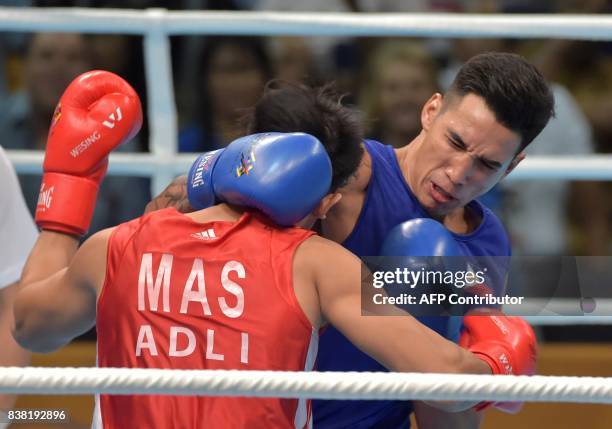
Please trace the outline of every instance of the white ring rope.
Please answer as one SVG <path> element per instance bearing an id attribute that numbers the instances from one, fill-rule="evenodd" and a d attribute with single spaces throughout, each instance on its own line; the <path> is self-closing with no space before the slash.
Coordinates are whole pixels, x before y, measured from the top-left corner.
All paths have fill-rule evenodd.
<path id="1" fill-rule="evenodd" d="M 151 394 L 272 397 L 294 398 L 408 400 L 517 401 L 594 403 L 607 404 L 612 403 L 612 378 L 587 377 L 519 376 L 499 376 L 443 374 L 360 372 L 295 372 L 249 371 L 175 370 L 120 368 L 10 368 L 0 368 L 0 393 L 63 394 Z"/>
<path id="2" fill-rule="evenodd" d="M 504 181 L 528 180 L 612 180 L 612 155 L 600 155 L 575 157 L 567 156 L 539 156 L 527 157 Z M 164 169 L 175 175 L 186 174 L 197 155 L 187 153 L 157 156 L 153 154 L 129 153 L 113 153 L 110 158 L 109 173 L 116 175 L 151 176 Z M 12 150 L 6 151 L 9 158 L 20 173 L 41 174 L 44 152 L 33 150 Z"/>
<path id="3" fill-rule="evenodd" d="M 32 8 L 0 7 L 0 31 L 65 31 L 93 33 L 147 34 L 154 28 L 163 28 L 165 33 L 171 35 L 306 35 L 331 36 L 402 36 L 425 37 L 465 37 L 554 38 L 589 40 L 612 40 L 612 18 L 608 15 L 544 14 L 535 15 L 517 14 L 383 13 L 337 13 L 222 11 L 168 11 L 163 9 L 132 10 L 120 9 L 54 8 Z"/>

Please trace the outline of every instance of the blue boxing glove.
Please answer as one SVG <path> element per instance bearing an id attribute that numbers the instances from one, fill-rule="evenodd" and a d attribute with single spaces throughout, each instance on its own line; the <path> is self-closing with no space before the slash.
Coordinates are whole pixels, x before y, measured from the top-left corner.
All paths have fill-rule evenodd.
<path id="1" fill-rule="evenodd" d="M 462 256 L 461 250 L 455 241 L 451 233 L 441 224 L 433 219 L 422 218 L 406 221 L 396 226 L 390 231 L 381 248 L 380 255 L 386 258 L 382 258 L 384 271 L 408 270 L 417 274 L 434 272 L 447 274 L 456 270 L 460 265 L 458 256 Z M 415 316 L 460 315 L 464 308 L 450 307 L 447 302 L 442 300 L 442 296 L 447 296 L 451 293 L 458 292 L 452 285 L 444 283 L 445 276 L 433 276 L 431 280 L 420 277 L 418 283 L 414 284 L 391 284 L 386 290 L 390 296 L 412 295 L 416 298 L 415 305 L 399 306 Z M 448 329 L 449 332 L 439 332 L 444 335 L 458 336 L 461 320 L 458 319 L 445 328 L 440 325 L 440 329 Z M 434 296 L 438 299 L 435 303 L 428 301 L 430 296 Z"/>
<path id="2" fill-rule="evenodd" d="M 413 256 L 417 257 L 438 256 L 463 256 L 451 233 L 440 223 L 432 219 L 424 218 L 419 219 L 413 219 L 402 223 L 393 228 L 389 233 L 383 244 L 380 254 L 384 256 Z"/>
<path id="3" fill-rule="evenodd" d="M 461 250 L 451 233 L 440 223 L 432 219 L 423 218 L 410 220 L 399 225 L 392 229 L 385 240 L 381 249 L 381 256 L 402 256 L 393 262 L 401 261 L 402 268 L 406 267 L 413 271 L 437 271 L 445 273 L 444 281 L 425 285 L 419 285 L 418 288 L 429 293 L 453 294 L 464 297 L 481 296 L 494 293 L 484 280 L 475 273 L 472 264 L 479 266 L 481 261 L 466 254 Z M 477 306 L 470 304 L 451 303 L 447 301 L 442 303 L 445 313 L 452 315 L 462 315 Z M 427 314 L 435 313 L 429 308 Z M 484 278 L 484 271 L 480 273 Z"/>
<path id="4" fill-rule="evenodd" d="M 197 159 L 189 171 L 187 187 L 190 204 L 196 209 L 206 208 L 220 201 L 255 208 L 263 212 L 278 224 L 285 226 L 294 225 L 309 214 L 329 191 L 332 178 L 331 162 L 322 144 L 313 136 L 302 133 L 262 133 L 239 138 L 223 149 L 204 154 Z"/>

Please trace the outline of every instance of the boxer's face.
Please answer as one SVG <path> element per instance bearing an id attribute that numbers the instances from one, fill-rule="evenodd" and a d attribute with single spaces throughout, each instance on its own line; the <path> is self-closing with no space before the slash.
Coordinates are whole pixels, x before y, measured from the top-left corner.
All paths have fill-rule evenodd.
<path id="1" fill-rule="evenodd" d="M 409 173 L 411 186 L 421 204 L 433 215 L 445 215 L 457 208 L 462 207 L 475 198 L 485 193 L 514 168 L 523 157 L 523 153 L 516 156 L 522 139 L 519 135 L 500 124 L 482 98 L 472 94 L 444 102 L 440 94 L 436 94 L 425 105 L 422 112 L 423 142 L 416 149 L 411 165 L 413 171 Z"/>

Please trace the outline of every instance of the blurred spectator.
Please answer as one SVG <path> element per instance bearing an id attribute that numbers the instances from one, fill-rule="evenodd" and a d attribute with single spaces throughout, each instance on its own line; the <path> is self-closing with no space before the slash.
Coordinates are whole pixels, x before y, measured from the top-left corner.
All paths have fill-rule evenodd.
<path id="1" fill-rule="evenodd" d="M 317 82 L 319 79 L 319 71 L 314 60 L 314 55 L 305 37 L 277 37 L 273 39 L 271 46 L 272 50 L 272 59 L 274 64 L 275 76 L 279 80 L 296 83 L 306 83 Z"/>
<path id="2" fill-rule="evenodd" d="M 312 0 L 305 2 L 277 0 L 258 0 L 254 2 L 253 9 L 260 11 L 303 12 L 355 12 L 359 10 L 359 1 L 333 0 Z M 352 39 L 336 37 L 322 36 L 315 36 L 304 39 L 304 41 L 307 45 L 309 50 L 313 54 L 314 60 L 320 72 L 325 76 L 329 76 L 334 75 L 337 67 L 336 62 L 336 51 L 339 45 L 348 45 Z"/>
<path id="3" fill-rule="evenodd" d="M 560 82 L 571 91 L 591 130 L 592 151 L 603 152 L 612 152 L 612 129 L 607 113 L 611 105 L 609 101 L 612 91 L 612 79 L 609 72 L 612 68 L 612 58 L 606 51 L 606 44 L 554 40 L 543 42 L 532 42 L 527 45 L 530 56 L 550 81 Z M 579 181 L 572 183 L 564 182 L 570 193 L 568 197 L 569 231 L 568 236 L 570 251 L 580 255 L 599 255 L 610 254 L 612 247 L 611 227 L 612 211 L 609 195 L 612 195 L 612 187 L 610 182 L 594 182 Z M 572 128 L 572 123 L 567 123 L 566 128 Z"/>
<path id="4" fill-rule="evenodd" d="M 271 77 L 271 65 L 263 40 L 251 37 L 221 37 L 208 39 L 201 58 L 199 78 L 194 89 L 197 95 L 199 106 L 192 122 L 180 131 L 179 140 L 179 150 L 183 152 L 200 152 L 223 147 L 243 134 L 243 127 L 240 123 L 240 119 L 244 114 L 246 109 L 255 104 L 261 95 L 265 84 Z"/>
<path id="5" fill-rule="evenodd" d="M 302 40 L 313 59 L 311 71 L 315 72 L 314 77 L 322 76 L 321 82 L 333 79 L 339 91 L 347 93 L 347 101 L 352 102 L 351 95 L 357 93 L 360 85 L 358 71 L 362 65 L 362 59 L 366 57 L 371 49 L 371 45 L 375 43 L 372 38 L 363 37 L 357 38 L 320 36 L 315 35 Z M 462 0 L 422 0 L 408 1 L 386 0 L 313 0 L 305 2 L 278 0 L 243 0 L 243 4 L 252 3 L 252 9 L 260 11 L 298 12 L 321 12 L 325 13 L 367 12 L 455 12 L 462 9 Z M 316 79 L 310 82 L 320 83 Z"/>
<path id="6" fill-rule="evenodd" d="M 44 149 L 46 142 L 48 127 L 55 107 L 63 91 L 73 78 L 91 68 L 88 45 L 83 35 L 76 34 L 54 33 L 40 33 L 32 35 L 29 40 L 24 64 L 25 88 L 13 94 L 8 98 L 0 101 L 0 131 L 3 136 L 3 146 L 8 149 Z"/>
<path id="7" fill-rule="evenodd" d="M 45 149 L 49 124 L 56 105 L 65 89 L 76 76 L 93 68 L 89 38 L 79 34 L 49 33 L 37 33 L 30 37 L 24 63 L 25 88 L 0 101 L 0 133 L 3 137 L 3 146 L 8 149 Z M 140 215 L 150 197 L 149 181 L 145 179 L 118 177 L 108 177 L 102 184 L 90 232 L 114 225 Z M 36 206 L 41 175 L 27 175 L 21 174 L 20 181 L 29 210 L 33 213 Z M 132 150 L 135 143 L 131 142 L 119 150 Z"/>
<path id="8" fill-rule="evenodd" d="M 571 253 L 569 242 L 566 210 L 569 196 L 570 186 L 569 181 L 551 180 L 507 182 L 503 187 L 510 194 L 505 201 L 505 212 L 504 221 L 509 230 L 514 253 L 534 255 L 563 255 Z M 592 132 L 590 124 L 570 93 L 562 86 L 555 84 L 554 89 L 556 117 L 551 120 L 542 132 L 526 150 L 527 155 L 587 155 L 593 153 Z"/>
<path id="9" fill-rule="evenodd" d="M 570 90 L 587 118 L 592 128 L 594 147 L 597 152 L 612 153 L 612 123 L 609 119 L 612 91 L 612 44 L 608 42 L 603 43 L 556 39 L 543 43 L 531 42 L 530 47 L 532 59 L 550 80 L 560 82 Z M 572 250 L 578 254 L 591 255 L 603 255 L 612 253 L 612 182 L 590 182 L 580 181 L 572 184 L 569 208 Z M 612 10 L 612 3 L 606 0 L 589 0 L 585 1 L 565 0 L 555 4 L 558 12 L 569 13 L 609 14 Z"/>
<path id="10" fill-rule="evenodd" d="M 398 148 L 407 144 L 415 138 L 421 130 L 421 110 L 426 101 L 435 93 L 439 91 L 437 80 L 437 70 L 436 65 L 428 51 L 420 44 L 404 40 L 382 42 L 372 54 L 360 94 L 360 106 L 365 115 L 369 125 L 368 136 Z"/>
<path id="11" fill-rule="evenodd" d="M 263 11 L 304 12 L 404 12 L 408 13 L 417 12 L 456 12 L 462 9 L 462 0 L 418 0 L 408 1 L 386 0 L 313 0 L 301 2 L 297 1 L 275 0 L 250 0 L 253 4 L 252 9 Z M 317 63 L 324 75 L 334 74 L 338 65 L 334 53 L 338 46 L 346 46 L 352 44 L 352 39 L 326 36 L 317 36 L 306 39 Z"/>
<path id="12" fill-rule="evenodd" d="M 0 36 L 0 98 L 5 97 L 21 83 L 21 79 L 19 78 L 21 62 L 18 52 L 23 52 L 23 46 L 27 38 L 24 33 L 6 32 Z M 6 7 L 28 7 L 32 6 L 32 0 L 3 0 L 0 4 Z"/>

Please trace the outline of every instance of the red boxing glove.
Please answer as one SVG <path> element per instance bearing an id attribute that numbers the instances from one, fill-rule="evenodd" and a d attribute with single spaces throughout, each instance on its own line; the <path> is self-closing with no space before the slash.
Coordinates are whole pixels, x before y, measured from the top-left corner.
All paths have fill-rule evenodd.
<path id="1" fill-rule="evenodd" d="M 473 311 L 464 317 L 464 325 L 465 329 L 460 338 L 459 344 L 476 355 L 490 366 L 494 375 L 534 375 L 537 357 L 537 343 L 534 332 L 528 323 L 520 317 L 514 316 L 505 316 L 501 311 L 480 309 Z M 480 410 L 492 406 L 509 413 L 517 413 L 522 407 L 522 402 L 487 402 L 476 405 L 476 409 Z"/>
<path id="2" fill-rule="evenodd" d="M 49 132 L 43 168 L 44 172 L 35 216 L 36 222 L 41 229 L 52 230 L 78 236 L 84 234 L 88 230 L 95 205 L 98 187 L 106 172 L 109 154 L 113 149 L 136 135 L 142 124 L 142 109 L 138 95 L 130 85 L 120 77 L 107 71 L 91 71 L 78 76 L 66 89 L 55 110 Z"/>

